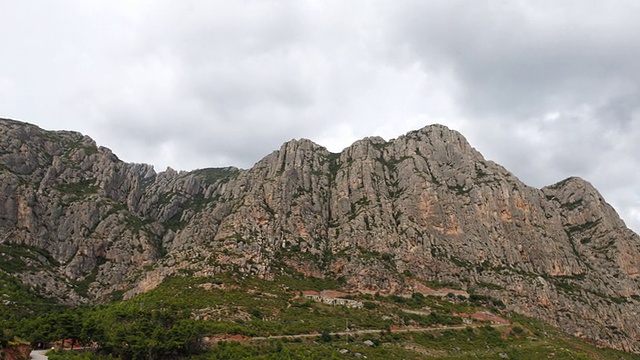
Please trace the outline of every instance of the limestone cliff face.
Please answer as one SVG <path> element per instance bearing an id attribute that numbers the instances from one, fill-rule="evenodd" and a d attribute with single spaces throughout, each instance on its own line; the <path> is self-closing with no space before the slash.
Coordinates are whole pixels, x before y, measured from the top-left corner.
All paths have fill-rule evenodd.
<path id="1" fill-rule="evenodd" d="M 640 305 L 640 238 L 628 228 L 590 183 L 574 177 L 542 189 L 529 188 L 501 166 L 487 160 L 467 143 L 461 134 L 436 124 L 387 142 L 380 138 L 364 138 L 336 155 L 308 140 L 291 140 L 246 171 L 232 168 L 156 173 L 147 165 L 122 163 L 107 149 L 97 147 L 90 138 L 74 132 L 47 132 L 32 125 L 0 119 L 0 246 L 22 250 L 21 266 L 0 269 L 11 272 L 39 290 L 70 302 L 97 301 L 124 294 L 125 298 L 154 287 L 165 277 L 174 274 L 210 275 L 224 270 L 267 278 L 285 272 L 297 272 L 316 277 L 344 277 L 352 290 L 391 293 L 414 292 L 415 279 L 444 281 L 504 300 L 508 309 L 536 317 L 598 343 L 640 353 L 640 325 L 636 320 Z"/>

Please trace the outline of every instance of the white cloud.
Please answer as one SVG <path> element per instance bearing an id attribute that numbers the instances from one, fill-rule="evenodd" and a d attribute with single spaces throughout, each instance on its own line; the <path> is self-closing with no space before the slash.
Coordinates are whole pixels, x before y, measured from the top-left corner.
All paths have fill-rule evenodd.
<path id="1" fill-rule="evenodd" d="M 551 1 L 347 1 L 106 1 L 49 2 L 4 2 L 0 22 L 0 45 L 5 50 L 0 58 L 0 116 L 25 120 L 50 129 L 71 129 L 85 132 L 127 161 L 152 163 L 158 168 L 190 169 L 211 166 L 249 166 L 291 138 L 307 137 L 337 152 L 361 137 L 377 135 L 389 139 L 436 121 L 462 132 L 485 156 L 506 166 L 529 185 L 543 186 L 575 174 L 593 182 L 636 230 L 640 229 L 638 194 L 640 159 L 640 52 L 640 4 L 631 0 L 617 2 Z"/>
<path id="2" fill-rule="evenodd" d="M 10 97 L 15 90 L 15 86 L 12 80 L 5 78 L 0 78 L 0 95 L 4 96 L 5 97 Z"/>

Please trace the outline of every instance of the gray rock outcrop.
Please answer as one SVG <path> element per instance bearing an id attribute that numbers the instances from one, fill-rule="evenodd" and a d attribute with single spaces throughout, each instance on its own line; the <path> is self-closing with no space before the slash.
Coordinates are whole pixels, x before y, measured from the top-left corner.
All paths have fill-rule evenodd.
<path id="1" fill-rule="evenodd" d="M 443 281 L 502 300 L 509 310 L 533 316 L 595 343 L 640 353 L 640 325 L 636 320 L 640 305 L 640 238 L 629 229 L 591 184 L 575 177 L 541 189 L 528 187 L 502 167 L 483 158 L 461 134 L 436 124 L 388 141 L 376 137 L 361 139 L 337 155 L 308 140 L 291 140 L 247 170 L 232 168 L 203 169 L 187 172 L 168 171 L 156 173 L 150 165 L 124 163 L 106 148 L 98 147 L 89 137 L 73 132 L 54 132 L 16 121 L 0 119 L 0 246 L 18 249 L 25 256 L 12 258 L 17 266 L 0 265 L 1 270 L 10 272 L 40 291 L 70 303 L 104 301 L 149 290 L 170 275 L 186 274 L 205 277 L 225 270 L 270 279 L 279 274 L 295 272 L 317 277 L 345 277 L 348 288 L 367 292 L 398 293 L 411 292 L 413 279 Z"/>

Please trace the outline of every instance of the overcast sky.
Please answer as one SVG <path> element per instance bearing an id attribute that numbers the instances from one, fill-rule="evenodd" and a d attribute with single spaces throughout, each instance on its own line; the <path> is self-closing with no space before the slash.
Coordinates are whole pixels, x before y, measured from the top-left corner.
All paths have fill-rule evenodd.
<path id="1" fill-rule="evenodd" d="M 337 152 L 361 137 L 377 135 L 389 139 L 433 123 L 441 123 L 461 132 L 487 158 L 502 164 L 528 185 L 540 187 L 577 175 L 593 183 L 633 229 L 640 231 L 640 2 L 636 0 L 436 1 L 301 1 L 174 1 L 156 0 L 28 1 L 0 0 L 0 116 L 34 123 L 46 129 L 67 129 L 86 133 L 126 161 L 152 163 L 159 172 L 168 166 L 180 170 L 229 165 L 247 168 L 291 138 L 307 138 Z"/>

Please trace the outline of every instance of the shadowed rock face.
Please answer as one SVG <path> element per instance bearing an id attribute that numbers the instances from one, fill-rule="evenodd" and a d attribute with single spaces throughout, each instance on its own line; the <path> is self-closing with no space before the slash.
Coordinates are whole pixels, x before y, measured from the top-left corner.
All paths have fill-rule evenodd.
<path id="1" fill-rule="evenodd" d="M 0 246 L 15 250 L 0 260 L 19 265 L 7 270 L 40 291 L 70 303 L 105 301 L 115 295 L 129 297 L 157 286 L 165 276 L 177 274 L 209 275 L 226 270 L 266 278 L 285 272 L 298 272 L 315 277 L 343 277 L 351 290 L 391 293 L 414 292 L 415 279 L 446 281 L 503 300 L 508 309 L 538 318 L 600 344 L 640 353 L 640 325 L 636 319 L 640 306 L 640 240 L 588 182 L 574 177 L 542 189 L 529 188 L 501 166 L 484 159 L 460 134 L 435 124 L 387 142 L 380 138 L 364 138 L 336 155 L 308 140 L 291 140 L 247 170 L 232 168 L 203 169 L 189 172 L 165 171 L 157 174 L 150 165 L 122 163 L 112 152 L 77 132 L 49 132 L 29 124 L 0 119 Z"/>
<path id="2" fill-rule="evenodd" d="M 30 353 L 31 349 L 28 344 L 21 344 L 19 345 L 11 346 L 4 349 L 0 348 L 0 358 L 6 360 L 23 360 L 30 359 Z"/>

